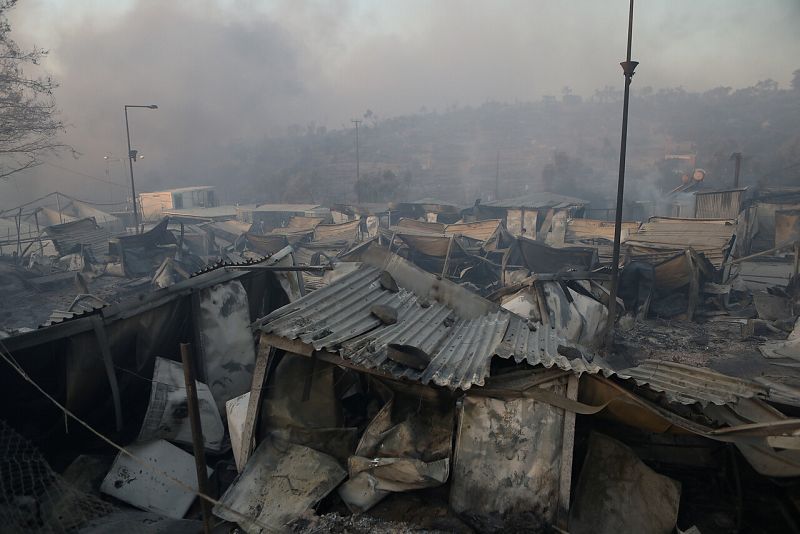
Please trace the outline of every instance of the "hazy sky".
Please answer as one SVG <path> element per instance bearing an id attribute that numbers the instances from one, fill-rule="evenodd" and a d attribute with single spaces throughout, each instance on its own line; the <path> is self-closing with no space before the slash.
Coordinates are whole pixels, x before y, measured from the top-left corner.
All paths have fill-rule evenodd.
<path id="1" fill-rule="evenodd" d="M 419 1 L 415 0 L 378 1 L 134 0 L 22 0 L 11 16 L 14 36 L 21 44 L 33 44 L 51 50 L 45 67 L 61 84 L 56 97 L 70 128 L 65 140 L 82 154 L 77 161 L 63 157 L 54 161 L 64 167 L 97 176 L 105 176 L 104 155 L 126 153 L 122 104 L 159 104 L 159 111 L 137 111 L 131 116 L 134 143 L 147 157 L 136 166 L 145 181 L 154 168 L 177 169 L 186 161 L 198 162 L 211 150 L 232 142 L 282 134 L 291 123 L 339 127 L 369 108 L 382 117 L 456 105 L 479 104 L 487 100 L 534 100 L 545 94 L 559 94 L 565 85 L 586 96 L 602 85 L 623 86 L 619 61 L 624 59 L 628 0 Z M 739 87 L 770 77 L 785 86 L 800 63 L 800 0 L 638 0 L 632 54 L 639 64 L 633 87 L 680 86 L 697 91 L 722 85 Z M 0 186 L 1 203 L 57 189 L 100 196 L 97 182 L 45 166 Z M 121 181 L 121 167 L 110 171 Z"/>

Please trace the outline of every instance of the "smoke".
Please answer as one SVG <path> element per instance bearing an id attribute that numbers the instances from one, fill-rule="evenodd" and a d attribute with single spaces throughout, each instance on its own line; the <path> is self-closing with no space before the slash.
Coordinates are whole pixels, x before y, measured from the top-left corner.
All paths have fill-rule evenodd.
<path id="1" fill-rule="evenodd" d="M 369 108 L 382 118 L 416 112 L 422 107 L 442 110 L 454 104 L 473 105 L 489 101 L 530 101 L 547 94 L 560 95 L 563 87 L 588 97 L 597 87 L 622 85 L 618 62 L 624 58 L 628 2 L 577 1 L 569 3 L 521 0 L 505 2 L 415 1 L 380 3 L 340 0 L 326 3 L 289 0 L 270 3 L 217 0 L 174 1 L 130 0 L 122 3 L 27 0 L 12 13 L 13 36 L 23 45 L 34 44 L 52 50 L 45 67 L 62 85 L 55 96 L 70 127 L 64 139 L 80 153 L 79 159 L 51 158 L 60 167 L 43 166 L 0 186 L 0 203 L 6 206 L 56 189 L 97 200 L 124 198 L 126 175 L 120 163 L 109 163 L 108 175 L 114 186 L 85 176 L 106 178 L 106 154 L 121 157 L 126 153 L 123 104 L 158 104 L 159 110 L 131 110 L 132 143 L 145 158 L 135 164 L 140 190 L 201 183 L 225 184 L 218 162 L 238 144 L 283 135 L 292 124 L 341 128 Z M 701 90 L 721 85 L 744 86 L 769 77 L 786 84 L 800 54 L 800 40 L 795 38 L 800 6 L 795 0 L 712 0 L 701 3 L 684 0 L 666 4 L 638 3 L 633 56 L 642 62 L 634 82 L 642 86 L 679 86 Z M 239 200 L 232 191 L 228 200 Z"/>

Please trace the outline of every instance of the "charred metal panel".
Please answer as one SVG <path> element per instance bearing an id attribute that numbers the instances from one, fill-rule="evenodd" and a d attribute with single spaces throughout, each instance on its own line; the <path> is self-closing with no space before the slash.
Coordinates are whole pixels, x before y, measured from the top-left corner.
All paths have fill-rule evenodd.
<path id="1" fill-rule="evenodd" d="M 240 281 L 232 281 L 203 289 L 200 293 L 200 314 L 199 318 L 203 349 L 204 377 L 213 394 L 220 412 L 225 414 L 225 402 L 244 393 L 250 389 L 255 361 L 255 350 L 254 339 L 249 326 L 250 322 L 248 296 Z"/>
<path id="2" fill-rule="evenodd" d="M 454 510 L 480 524 L 483 517 L 499 516 L 503 517 L 533 513 L 547 523 L 553 524 L 558 509 L 564 417 L 564 410 L 547 404 L 524 398 L 502 400 L 486 397 L 473 397 L 468 395 L 463 400 L 459 416 L 451 485 L 450 504 Z M 552 383 L 548 389 L 563 395 L 566 389 L 564 384 Z"/>
<path id="3" fill-rule="evenodd" d="M 107 253 L 110 233 L 97 225 L 94 218 L 86 218 L 47 227 L 44 231 L 53 242 L 59 254 L 65 255 L 80 249 L 81 245 L 91 249 L 95 259 L 100 260 L 104 259 Z"/>

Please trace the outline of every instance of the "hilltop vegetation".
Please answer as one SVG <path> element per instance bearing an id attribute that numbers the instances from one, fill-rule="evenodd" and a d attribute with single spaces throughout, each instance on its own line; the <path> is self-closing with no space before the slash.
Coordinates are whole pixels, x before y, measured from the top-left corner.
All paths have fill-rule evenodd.
<path id="1" fill-rule="evenodd" d="M 218 163 L 217 174 L 227 189 L 242 191 L 243 199 L 264 198 L 276 201 L 355 201 L 359 193 L 363 201 L 434 197 L 470 203 L 476 198 L 493 199 L 499 159 L 499 197 L 511 197 L 529 190 L 545 189 L 590 199 L 600 205 L 612 196 L 617 173 L 622 90 L 607 87 L 586 98 L 577 97 L 566 87 L 560 97 L 546 97 L 537 102 L 487 102 L 480 106 L 430 110 L 423 107 L 415 114 L 384 119 L 370 109 L 363 114 L 360 132 L 361 184 L 356 184 L 354 131 L 348 127 L 332 130 L 312 125 L 290 127 L 284 137 L 235 144 Z M 628 155 L 629 185 L 634 194 L 637 187 L 669 189 L 677 185 L 663 156 L 669 153 L 697 153 L 697 166 L 706 170 L 708 185 L 722 188 L 732 184 L 731 152 L 743 152 L 742 184 L 768 183 L 773 184 L 796 183 L 800 168 L 800 69 L 789 88 L 781 88 L 771 79 L 737 90 L 724 86 L 700 93 L 677 88 L 659 90 L 633 85 Z"/>

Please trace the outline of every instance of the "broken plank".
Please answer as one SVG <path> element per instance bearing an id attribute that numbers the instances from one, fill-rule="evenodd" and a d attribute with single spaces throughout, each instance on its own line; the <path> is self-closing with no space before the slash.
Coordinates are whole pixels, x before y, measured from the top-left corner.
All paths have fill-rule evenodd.
<path id="1" fill-rule="evenodd" d="M 562 438 L 562 445 L 560 478 L 557 523 L 559 527 L 566 530 L 568 526 L 572 472 L 572 466 L 575 438 L 575 427 L 576 413 L 565 409 Z M 569 400 L 577 401 L 579 380 L 577 375 L 571 374 L 568 379 L 566 395 Z"/>
<path id="2" fill-rule="evenodd" d="M 260 335 L 261 342 L 273 347 L 276 349 L 309 357 L 313 355 L 314 351 L 313 346 L 305 343 L 298 339 L 293 340 L 272 334 L 267 334 L 262 332 Z"/>
<path id="3" fill-rule="evenodd" d="M 262 337 L 259 343 L 259 348 L 252 380 L 251 390 L 245 420 L 242 431 L 240 459 L 240 465 L 243 470 L 254 448 L 255 441 L 254 438 L 256 422 L 259 414 L 263 389 L 267 379 L 267 374 L 275 353 L 276 348 L 272 346 Z"/>

